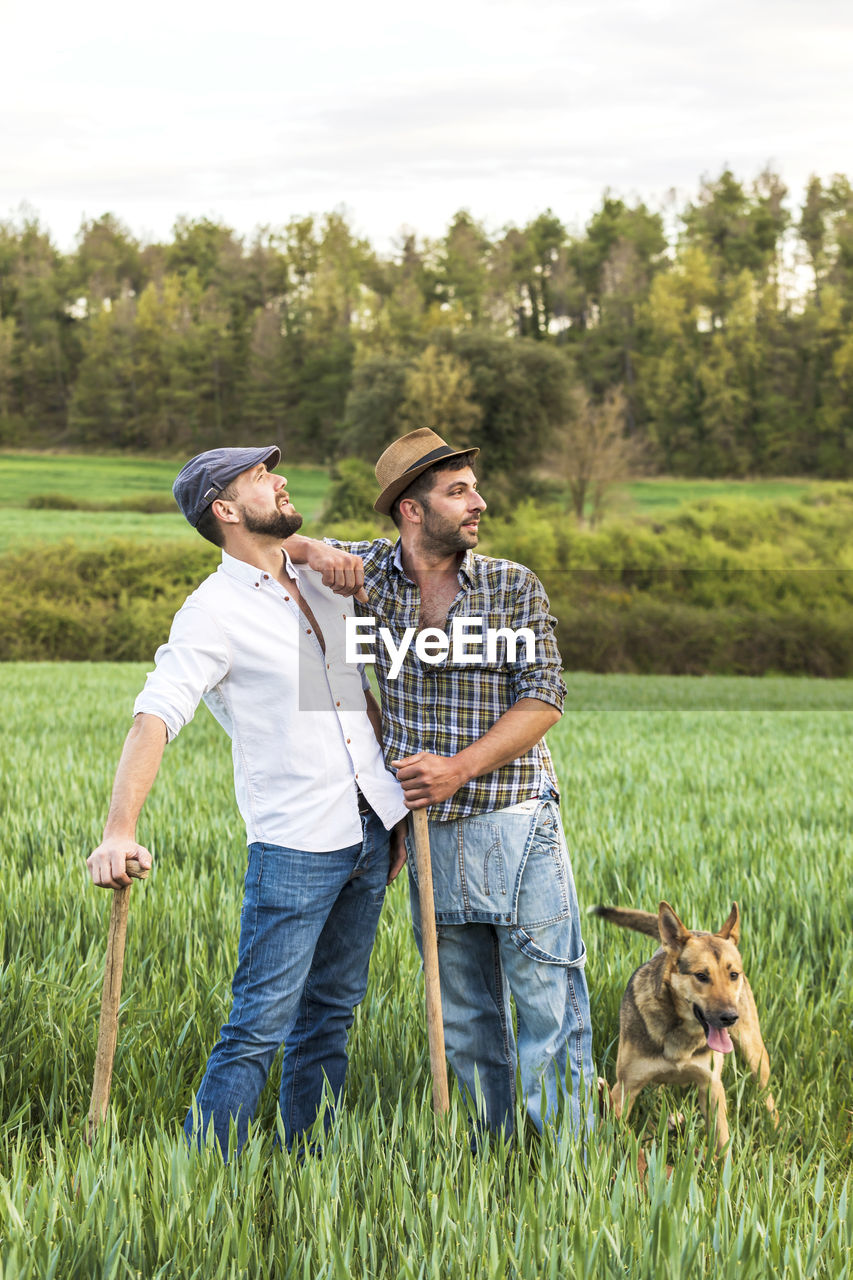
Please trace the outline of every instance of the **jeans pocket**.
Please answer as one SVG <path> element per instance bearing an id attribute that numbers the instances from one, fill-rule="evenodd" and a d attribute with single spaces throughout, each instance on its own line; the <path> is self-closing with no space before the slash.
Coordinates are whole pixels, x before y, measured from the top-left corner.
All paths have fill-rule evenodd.
<path id="1" fill-rule="evenodd" d="M 544 807 L 533 834 L 521 876 L 517 903 L 516 920 L 521 930 L 530 932 L 551 926 L 567 919 L 577 911 L 572 877 L 558 810 L 555 805 L 549 804 Z"/>
<path id="2" fill-rule="evenodd" d="M 545 964 L 566 968 L 583 969 L 586 961 L 586 948 L 581 940 L 579 954 L 575 954 L 578 950 L 578 945 L 573 940 L 572 920 L 567 919 L 532 932 L 520 926 L 511 926 L 509 933 L 512 942 L 522 954 L 535 961 Z"/>

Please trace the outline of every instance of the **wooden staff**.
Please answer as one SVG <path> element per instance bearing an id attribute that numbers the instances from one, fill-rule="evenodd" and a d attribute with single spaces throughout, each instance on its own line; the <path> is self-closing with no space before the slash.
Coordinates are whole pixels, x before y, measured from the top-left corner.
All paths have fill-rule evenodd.
<path id="1" fill-rule="evenodd" d="M 449 1109 L 449 1102 L 438 962 L 438 952 L 427 812 L 425 808 L 413 810 L 415 852 L 419 892 L 422 949 L 425 985 L 428 1035 L 433 1086 L 433 1104 L 436 1114 L 444 1114 Z"/>
<path id="2" fill-rule="evenodd" d="M 98 1127 L 105 1120 L 108 1107 L 114 1057 L 116 1045 L 128 914 L 130 885 L 113 890 L 95 1065 L 92 1092 L 88 1116 L 87 1141 L 91 1147 Z M 145 879 L 149 873 L 136 859 L 127 859 L 126 871 L 132 878 Z"/>

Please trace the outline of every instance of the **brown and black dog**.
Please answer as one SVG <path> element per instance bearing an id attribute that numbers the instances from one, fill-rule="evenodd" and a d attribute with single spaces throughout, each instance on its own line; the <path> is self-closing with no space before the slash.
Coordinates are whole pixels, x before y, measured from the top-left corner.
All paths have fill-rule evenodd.
<path id="1" fill-rule="evenodd" d="M 753 995 L 737 947 L 740 932 L 738 905 L 734 903 L 729 918 L 717 933 L 687 930 L 668 902 L 660 902 L 658 914 L 601 905 L 591 908 L 591 913 L 616 924 L 651 936 L 663 944 L 651 959 L 636 970 L 629 980 L 620 1008 L 620 1030 L 615 1083 L 609 1095 L 615 1115 L 627 1118 L 634 1100 L 643 1087 L 655 1084 L 698 1085 L 701 1111 L 708 1128 L 715 1124 L 717 1151 L 729 1141 L 725 1094 L 721 1080 L 723 1057 L 733 1049 L 733 1038 L 763 1089 L 769 1080 L 769 1058 L 763 1041 Z M 775 1125 L 780 1121 L 772 1095 L 768 1094 L 765 1103 Z"/>

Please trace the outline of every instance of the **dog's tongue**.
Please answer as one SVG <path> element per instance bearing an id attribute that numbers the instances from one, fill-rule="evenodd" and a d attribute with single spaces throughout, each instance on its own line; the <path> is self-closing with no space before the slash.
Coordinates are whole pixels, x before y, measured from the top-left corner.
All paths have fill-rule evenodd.
<path id="1" fill-rule="evenodd" d="M 725 1029 L 718 1029 L 714 1027 L 709 1027 L 707 1034 L 707 1042 L 709 1047 L 713 1050 L 724 1054 L 733 1051 L 733 1046 L 732 1041 L 728 1033 Z"/>

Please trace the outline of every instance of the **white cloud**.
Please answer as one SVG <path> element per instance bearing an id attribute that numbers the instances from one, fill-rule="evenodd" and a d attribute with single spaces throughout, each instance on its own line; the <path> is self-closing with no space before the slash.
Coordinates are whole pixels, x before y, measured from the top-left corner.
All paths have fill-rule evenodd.
<path id="1" fill-rule="evenodd" d="M 492 226 L 533 216 L 548 205 L 575 226 L 587 216 L 605 188 L 658 200 L 671 187 L 694 192 L 701 176 L 729 164 L 746 180 L 772 160 L 797 197 L 810 172 L 849 171 L 850 76 L 847 63 L 853 17 L 832 0 L 804 6 L 791 0 L 622 0 L 593 4 L 548 0 L 435 0 L 424 10 L 407 10 L 395 0 L 290 7 L 248 0 L 238 7 L 152 1 L 142 13 L 93 0 L 74 10 L 50 0 L 36 10 L 17 5 L 4 22 L 8 57 L 0 87 L 0 111 L 15 124 L 0 139 L 0 216 L 29 200 L 63 246 L 70 243 L 83 213 L 115 212 L 139 234 L 167 235 L 177 214 L 221 216 L 241 230 L 345 203 L 362 231 L 383 244 L 403 221 L 428 234 L 439 234 L 457 207 L 466 206 Z"/>

